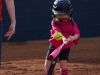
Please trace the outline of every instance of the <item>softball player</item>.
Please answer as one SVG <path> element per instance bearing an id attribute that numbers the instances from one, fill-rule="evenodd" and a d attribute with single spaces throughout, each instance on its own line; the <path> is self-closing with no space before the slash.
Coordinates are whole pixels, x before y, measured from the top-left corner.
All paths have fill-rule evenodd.
<path id="1" fill-rule="evenodd" d="M 7 34 L 6 32 L 4 36 L 8 38 L 6 39 L 9 40 L 15 32 L 16 19 L 15 18 L 15 11 L 14 0 L 5 0 L 6 5 L 8 12 L 8 13 L 10 17 L 11 23 L 7 32 Z M 2 48 L 3 36 L 3 32 L 2 19 L 2 0 L 0 0 L 0 63 L 1 61 L 1 52 Z M 1 66 L 1 62 L 0 64 Z"/>
<path id="2" fill-rule="evenodd" d="M 76 24 L 73 20 L 72 17 L 73 11 L 71 2 L 68 0 L 55 0 L 53 6 L 52 11 L 52 15 L 53 19 L 51 23 L 52 29 L 50 30 L 51 34 L 51 38 L 49 40 L 50 44 L 49 49 L 46 56 L 45 65 L 46 72 L 47 72 L 50 66 L 51 60 L 50 61 L 48 57 L 51 53 L 52 51 L 53 53 L 54 49 L 55 49 L 59 46 L 65 41 L 69 38 L 71 39 L 67 42 L 70 42 L 64 46 L 60 53 L 58 57 L 59 58 L 60 68 L 60 75 L 68 75 L 68 67 L 66 66 L 66 62 L 67 63 L 69 59 L 68 57 L 70 52 L 70 48 L 72 47 L 73 43 L 76 44 L 77 44 L 80 36 L 80 32 L 77 25 Z M 61 40 L 58 40 L 54 39 L 54 35 L 56 32 L 60 32 L 63 36 Z M 54 73 L 51 74 L 54 75 Z"/>

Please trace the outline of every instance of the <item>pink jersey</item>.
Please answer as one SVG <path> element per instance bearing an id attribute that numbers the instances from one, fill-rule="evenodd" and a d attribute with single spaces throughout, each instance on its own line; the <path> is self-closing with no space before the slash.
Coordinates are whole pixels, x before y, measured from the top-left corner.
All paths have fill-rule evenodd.
<path id="1" fill-rule="evenodd" d="M 53 38 L 54 33 L 57 32 L 61 32 L 64 37 L 68 38 L 70 36 L 74 36 L 72 35 L 78 34 L 80 38 L 80 32 L 75 22 L 72 23 L 69 19 L 68 21 L 64 22 L 55 22 L 53 21 L 51 22 L 52 28 L 50 31 L 51 33 L 51 39 L 50 37 L 49 41 L 52 45 L 56 47 L 60 46 L 63 42 L 64 41 L 60 40 L 58 41 Z M 79 39 L 78 39 L 76 40 L 75 40 L 72 42 L 70 42 L 66 45 L 63 47 L 63 49 L 71 47 L 73 44 L 74 41 L 75 44 L 77 44 Z"/>

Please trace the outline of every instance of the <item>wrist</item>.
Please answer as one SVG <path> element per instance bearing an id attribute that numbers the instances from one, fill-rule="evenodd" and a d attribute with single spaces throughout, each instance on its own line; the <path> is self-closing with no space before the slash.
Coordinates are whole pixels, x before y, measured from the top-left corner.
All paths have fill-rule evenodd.
<path id="1" fill-rule="evenodd" d="M 71 40 L 68 41 L 74 41 L 74 37 L 72 36 L 67 37 Z"/>
<path id="2" fill-rule="evenodd" d="M 12 21 L 11 24 L 12 25 L 16 25 L 16 21 Z"/>

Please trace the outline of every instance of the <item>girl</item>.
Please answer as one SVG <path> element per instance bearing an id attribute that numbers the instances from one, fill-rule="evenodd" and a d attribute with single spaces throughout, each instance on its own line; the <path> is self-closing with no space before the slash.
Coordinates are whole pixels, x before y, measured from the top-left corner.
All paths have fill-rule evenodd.
<path id="1" fill-rule="evenodd" d="M 51 62 L 48 57 L 53 51 L 65 41 L 68 41 L 68 44 L 65 45 L 61 51 L 58 57 L 59 58 L 60 68 L 60 75 L 68 75 L 68 69 L 66 65 L 67 61 L 69 60 L 68 58 L 70 50 L 70 46 L 71 48 L 74 41 L 75 44 L 77 44 L 80 36 L 80 32 L 76 24 L 72 19 L 72 10 L 73 12 L 71 2 L 68 0 L 55 0 L 52 11 L 52 15 L 53 19 L 51 23 L 52 27 L 51 32 L 51 38 L 49 40 L 50 43 L 49 50 L 48 50 L 45 62 L 45 67 L 46 71 L 48 70 Z M 61 40 L 58 40 L 54 39 L 54 35 L 56 32 L 60 32 L 63 36 Z M 70 38 L 70 40 L 66 40 L 69 38 Z M 54 75 L 54 73 L 51 74 Z"/>

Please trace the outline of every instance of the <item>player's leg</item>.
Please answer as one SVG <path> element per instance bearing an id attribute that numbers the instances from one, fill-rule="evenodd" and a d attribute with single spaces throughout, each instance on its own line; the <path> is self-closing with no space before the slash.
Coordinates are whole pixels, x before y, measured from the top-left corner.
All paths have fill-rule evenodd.
<path id="1" fill-rule="evenodd" d="M 68 57 L 70 52 L 70 48 L 66 49 L 63 49 L 59 55 L 60 68 L 60 75 L 68 75 L 68 70 L 67 63 L 69 59 Z"/>
<path id="2" fill-rule="evenodd" d="M 44 64 L 46 72 L 48 72 L 49 69 L 52 62 L 48 57 L 54 50 L 56 48 L 50 44 L 49 49 L 46 56 L 45 64 Z M 53 71 L 52 74 L 53 75 L 54 75 Z"/>
<path id="3" fill-rule="evenodd" d="M 47 60 L 45 62 L 45 66 L 46 74 L 49 75 L 47 73 L 50 69 L 51 68 L 54 66 L 52 64 L 52 67 L 50 67 L 52 62 L 53 61 Z M 54 74 L 53 70 L 52 72 L 49 72 L 53 74 L 51 75 L 55 75 Z"/>
<path id="4" fill-rule="evenodd" d="M 68 75 L 68 69 L 66 65 L 67 61 L 68 60 L 61 60 L 60 63 L 60 75 Z"/>
<path id="5" fill-rule="evenodd" d="M 2 54 L 2 47 L 3 35 L 3 29 L 2 22 L 0 22 L 0 66 L 1 66 Z"/>

